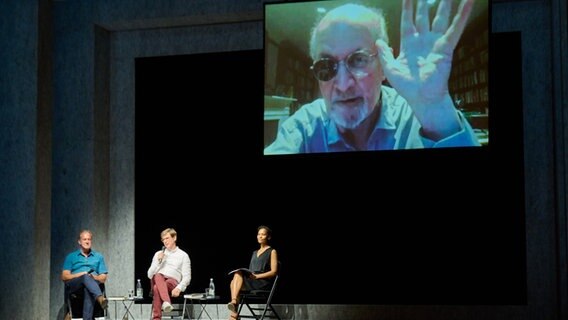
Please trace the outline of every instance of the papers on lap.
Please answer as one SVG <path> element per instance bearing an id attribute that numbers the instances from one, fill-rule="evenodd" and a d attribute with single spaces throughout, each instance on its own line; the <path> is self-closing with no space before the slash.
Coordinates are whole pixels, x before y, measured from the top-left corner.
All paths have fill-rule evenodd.
<path id="1" fill-rule="evenodd" d="M 228 275 L 234 274 L 236 272 L 240 271 L 244 274 L 247 275 L 251 273 L 253 273 L 255 272 L 247 268 L 239 268 L 234 270 L 233 270 L 228 273 Z"/>

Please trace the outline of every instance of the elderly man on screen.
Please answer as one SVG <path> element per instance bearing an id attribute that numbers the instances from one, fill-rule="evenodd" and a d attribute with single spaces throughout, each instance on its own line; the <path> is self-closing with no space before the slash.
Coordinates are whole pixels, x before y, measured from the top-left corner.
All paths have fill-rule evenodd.
<path id="1" fill-rule="evenodd" d="M 415 20 L 413 0 L 402 0 L 400 55 L 395 58 L 388 42 L 385 20 L 380 10 L 354 4 L 346 4 L 329 11 L 316 25 L 312 31 L 310 46 L 310 54 L 314 62 L 311 68 L 318 82 L 322 98 L 305 105 L 282 124 L 275 141 L 264 150 L 264 154 L 281 154 L 448 147 L 479 145 L 472 128 L 465 118 L 455 107 L 448 90 L 448 81 L 451 69 L 453 52 L 466 25 L 474 0 L 461 0 L 454 19 L 450 18 L 452 0 L 441 0 L 432 24 L 429 18 L 429 6 L 426 0 L 418 0 Z M 393 88 L 381 85 L 385 78 Z"/>

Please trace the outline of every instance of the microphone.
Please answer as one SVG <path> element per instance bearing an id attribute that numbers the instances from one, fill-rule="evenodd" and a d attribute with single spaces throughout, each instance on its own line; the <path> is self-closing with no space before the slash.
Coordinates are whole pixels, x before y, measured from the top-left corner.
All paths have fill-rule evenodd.
<path id="1" fill-rule="evenodd" d="M 164 253 L 165 253 L 166 247 L 164 246 L 162 246 L 162 248 L 161 252 Z M 161 259 L 160 257 L 158 260 L 160 264 L 161 263 L 163 259 L 163 255 Z"/>

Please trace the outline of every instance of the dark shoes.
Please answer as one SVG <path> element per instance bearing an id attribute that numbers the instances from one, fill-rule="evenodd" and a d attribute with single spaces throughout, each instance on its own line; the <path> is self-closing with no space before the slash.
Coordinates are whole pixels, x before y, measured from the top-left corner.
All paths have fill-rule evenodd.
<path id="1" fill-rule="evenodd" d="M 231 302 L 227 304 L 228 310 L 232 312 L 233 313 L 237 313 L 237 302 L 236 300 L 232 300 Z"/>
<path id="2" fill-rule="evenodd" d="M 107 309 L 108 305 L 108 300 L 102 295 L 96 298 L 97 301 L 103 309 Z"/>

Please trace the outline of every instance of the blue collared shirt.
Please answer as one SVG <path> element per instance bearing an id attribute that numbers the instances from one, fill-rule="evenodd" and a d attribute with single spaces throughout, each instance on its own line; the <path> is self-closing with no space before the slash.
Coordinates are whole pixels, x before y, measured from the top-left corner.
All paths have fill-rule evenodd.
<path id="1" fill-rule="evenodd" d="M 91 250 L 88 256 L 84 256 L 81 252 L 81 250 L 76 250 L 67 255 L 63 265 L 63 270 L 70 270 L 70 273 L 73 274 L 85 271 L 89 272 L 92 268 L 94 275 L 108 273 L 108 271 L 104 259 L 103 255 L 96 251 Z"/>
<path id="2" fill-rule="evenodd" d="M 450 136 L 438 141 L 429 140 L 420 135 L 421 126 L 407 102 L 391 88 L 382 85 L 382 105 L 379 118 L 367 143 L 367 150 L 383 150 L 429 148 L 476 146 L 480 145 L 471 126 L 460 112 L 456 109 L 462 126 L 462 130 Z M 292 116 L 282 123 L 275 141 L 264 150 L 264 154 L 285 154 L 357 151 L 354 147 L 348 144 L 341 136 L 335 124 L 328 116 L 324 100 L 319 99 L 303 106 Z"/>

